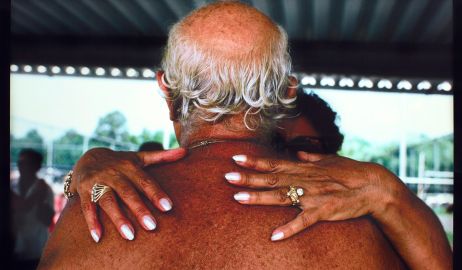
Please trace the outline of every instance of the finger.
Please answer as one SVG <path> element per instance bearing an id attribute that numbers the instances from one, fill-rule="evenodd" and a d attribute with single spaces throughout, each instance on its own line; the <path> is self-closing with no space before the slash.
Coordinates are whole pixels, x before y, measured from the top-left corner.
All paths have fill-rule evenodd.
<path id="1" fill-rule="evenodd" d="M 182 158 L 186 155 L 187 151 L 186 149 L 182 148 L 177 148 L 175 149 L 168 150 L 162 151 L 144 151 L 138 152 L 136 153 L 139 158 L 142 162 L 143 166 L 146 166 L 159 163 L 168 162 L 172 162 L 178 160 Z"/>
<path id="2" fill-rule="evenodd" d="M 298 151 L 297 153 L 297 157 L 302 161 L 315 162 L 323 159 L 329 155 L 322 154 L 310 153 L 302 151 Z"/>
<path id="3" fill-rule="evenodd" d="M 147 230 L 154 230 L 156 227 L 156 221 L 147 207 L 144 203 L 135 189 L 127 180 L 122 180 L 114 183 L 112 187 L 117 194 L 128 207 L 133 214 L 137 219 L 140 224 Z"/>
<path id="4" fill-rule="evenodd" d="M 286 224 L 274 230 L 271 237 L 271 241 L 277 241 L 285 239 L 290 237 L 298 233 L 312 225 L 318 221 L 317 214 L 308 214 L 307 212 L 303 211 L 293 220 Z"/>
<path id="5" fill-rule="evenodd" d="M 149 200 L 159 209 L 165 212 L 171 210 L 173 205 L 172 201 L 157 183 L 157 181 L 143 170 L 138 167 L 131 167 L 124 171 L 124 174 L 128 177 L 138 190 L 144 193 Z"/>
<path id="6" fill-rule="evenodd" d="M 97 203 L 105 212 L 109 217 L 119 231 L 119 232 L 125 239 L 130 240 L 134 240 L 134 230 L 128 219 L 124 216 L 120 209 L 113 192 L 109 191 L 102 196 Z"/>
<path id="7" fill-rule="evenodd" d="M 235 194 L 234 197 L 235 200 L 242 204 L 263 205 L 291 205 L 292 201 L 287 197 L 287 189 L 276 189 L 276 190 L 257 192 L 240 192 Z"/>
<path id="8" fill-rule="evenodd" d="M 295 185 L 303 180 L 297 175 L 278 173 L 256 174 L 245 173 L 233 172 L 225 174 L 225 178 L 229 183 L 237 185 L 242 186 L 253 188 L 267 188 L 286 187 L 290 185 Z"/>
<path id="9" fill-rule="evenodd" d="M 101 238 L 102 232 L 101 226 L 98 220 L 96 208 L 96 205 L 92 203 L 90 197 L 88 193 L 83 193 L 85 194 L 81 194 L 80 198 L 81 206 L 82 211 L 90 232 L 90 234 L 93 239 L 97 244 Z"/>
<path id="10" fill-rule="evenodd" d="M 300 162 L 295 162 L 279 159 L 259 158 L 251 156 L 243 155 L 236 155 L 232 157 L 236 163 L 240 166 L 262 172 L 277 172 L 292 173 L 296 173 L 303 172 Z"/>

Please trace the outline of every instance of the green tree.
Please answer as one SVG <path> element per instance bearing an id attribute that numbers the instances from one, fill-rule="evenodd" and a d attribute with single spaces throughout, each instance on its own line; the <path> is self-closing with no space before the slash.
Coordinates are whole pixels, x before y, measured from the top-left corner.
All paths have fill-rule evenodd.
<path id="1" fill-rule="evenodd" d="M 53 150 L 54 148 L 53 159 L 53 163 L 59 166 L 64 166 L 69 167 L 73 165 L 80 157 L 82 153 L 84 140 L 84 136 L 80 134 L 74 130 L 67 130 L 63 136 L 54 141 Z"/>
<path id="2" fill-rule="evenodd" d="M 118 142 L 127 142 L 129 138 L 129 134 L 127 130 L 126 122 L 127 122 L 125 117 L 120 111 L 115 111 L 110 113 L 99 119 L 99 121 L 94 133 L 95 137 L 101 137 L 105 138 L 112 139 Z"/>
<path id="3" fill-rule="evenodd" d="M 94 137 L 90 140 L 89 145 L 90 148 L 97 147 L 111 147 L 117 150 L 127 150 L 127 144 L 132 143 L 133 139 L 128 132 L 126 123 L 127 121 L 125 117 L 122 113 L 118 111 L 114 111 L 106 115 L 99 119 L 97 126 L 94 132 Z"/>

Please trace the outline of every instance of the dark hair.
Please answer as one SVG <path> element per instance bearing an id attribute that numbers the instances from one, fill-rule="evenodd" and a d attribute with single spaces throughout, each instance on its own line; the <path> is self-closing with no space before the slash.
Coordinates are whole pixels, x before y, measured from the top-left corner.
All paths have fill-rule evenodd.
<path id="1" fill-rule="evenodd" d="M 38 151 L 31 148 L 25 148 L 21 150 L 20 149 L 19 156 L 23 155 L 27 156 L 28 161 L 30 162 L 38 168 L 36 169 L 40 169 L 43 159 L 43 155 L 39 152 Z"/>
<path id="2" fill-rule="evenodd" d="M 158 142 L 150 141 L 152 142 L 146 142 L 142 144 L 139 148 L 139 151 L 157 151 L 164 150 L 163 145 Z"/>
<path id="3" fill-rule="evenodd" d="M 319 134 L 323 142 L 324 152 L 330 154 L 337 153 L 341 148 L 344 139 L 344 135 L 340 131 L 336 123 L 337 117 L 338 117 L 337 113 L 333 111 L 328 103 L 312 92 L 308 94 L 300 90 L 297 95 L 297 109 L 301 116 L 305 117 L 309 120 L 313 127 Z"/>

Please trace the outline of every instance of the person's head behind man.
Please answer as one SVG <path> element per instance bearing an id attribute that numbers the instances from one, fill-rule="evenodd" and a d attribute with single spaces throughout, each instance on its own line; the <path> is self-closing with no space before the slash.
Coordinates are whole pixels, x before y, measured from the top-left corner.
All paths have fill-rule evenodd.
<path id="1" fill-rule="evenodd" d="M 158 81 L 168 100 L 172 120 L 177 120 L 174 127 L 181 145 L 185 144 L 182 134 L 193 129 L 192 122 L 216 123 L 233 115 L 239 115 L 242 125 L 249 130 L 269 130 L 275 119 L 282 118 L 292 106 L 294 98 L 288 94 L 287 89 L 291 63 L 287 45 L 287 35 L 284 30 L 255 8 L 241 3 L 228 1 L 213 3 L 195 11 L 173 26 L 169 34 L 168 42 L 162 62 L 164 74 L 158 73 Z"/>
<path id="2" fill-rule="evenodd" d="M 344 137 L 336 123 L 338 116 L 336 112 L 332 110 L 328 103 L 322 99 L 317 95 L 313 93 L 308 94 L 302 91 L 297 94 L 296 109 L 298 113 L 297 117 L 286 119 L 281 124 L 282 128 L 278 130 L 280 135 L 276 136 L 276 140 L 282 140 L 280 148 L 287 148 L 293 155 L 297 151 L 305 151 L 313 153 L 332 154 L 336 154 L 341 148 Z"/>

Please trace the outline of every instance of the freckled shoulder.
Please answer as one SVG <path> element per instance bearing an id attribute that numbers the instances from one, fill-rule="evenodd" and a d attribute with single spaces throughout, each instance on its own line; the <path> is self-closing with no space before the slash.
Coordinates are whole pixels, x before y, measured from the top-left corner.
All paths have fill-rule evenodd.
<path id="1" fill-rule="evenodd" d="M 269 241 L 273 229 L 293 219 L 300 212 L 294 207 L 255 206 L 242 205 L 233 200 L 233 195 L 243 189 L 228 184 L 223 177 L 225 173 L 233 171 L 246 171 L 235 165 L 230 156 L 237 154 L 259 154 L 273 157 L 272 153 L 249 150 L 240 146 L 226 148 L 218 145 L 207 145 L 208 149 L 192 153 L 182 161 L 148 168 L 147 172 L 157 179 L 158 183 L 173 201 L 173 209 L 165 214 L 153 208 L 153 213 L 158 223 L 155 231 L 145 231 L 130 215 L 135 231 L 135 241 L 124 240 L 104 213 L 100 210 L 100 220 L 105 230 L 98 245 L 93 242 L 81 211 L 79 198 L 71 200 L 66 207 L 46 248 L 39 269 L 249 269 L 337 269 L 404 269 L 403 264 L 376 226 L 367 217 L 341 222 L 321 222 L 289 239 L 278 242 Z"/>

